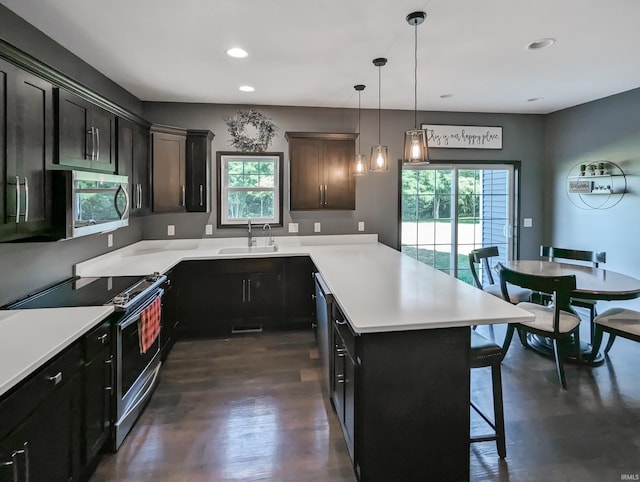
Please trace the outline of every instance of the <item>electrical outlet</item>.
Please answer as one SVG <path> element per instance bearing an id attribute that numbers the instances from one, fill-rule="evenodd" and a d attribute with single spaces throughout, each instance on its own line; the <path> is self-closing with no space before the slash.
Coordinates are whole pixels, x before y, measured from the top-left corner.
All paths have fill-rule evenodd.
<path id="1" fill-rule="evenodd" d="M 108 247 L 112 247 L 113 245 L 113 234 L 109 233 L 107 239 L 107 245 Z"/>
<path id="2" fill-rule="evenodd" d="M 365 231 L 365 226 L 363 221 L 359 221 L 361 222 L 358 222 L 358 231 Z"/>
<path id="3" fill-rule="evenodd" d="M 315 222 L 314 225 L 314 232 L 319 233 L 317 232 L 321 232 L 321 223 L 319 222 Z"/>
<path id="4" fill-rule="evenodd" d="M 212 235 L 213 233 L 213 229 L 211 224 L 207 224 L 206 226 L 205 224 L 205 235 Z"/>
<path id="5" fill-rule="evenodd" d="M 288 232 L 291 233 L 298 233 L 298 223 L 289 223 L 288 226 Z"/>
<path id="6" fill-rule="evenodd" d="M 525 218 L 524 217 L 523 222 L 524 227 L 532 227 L 532 218 Z"/>
<path id="7" fill-rule="evenodd" d="M 175 225 L 168 225 L 167 228 L 167 235 L 170 236 L 174 236 L 175 234 Z"/>

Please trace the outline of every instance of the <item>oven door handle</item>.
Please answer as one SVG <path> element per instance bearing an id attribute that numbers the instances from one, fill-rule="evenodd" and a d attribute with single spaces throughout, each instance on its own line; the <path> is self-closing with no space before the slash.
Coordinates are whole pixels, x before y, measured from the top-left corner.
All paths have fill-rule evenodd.
<path id="1" fill-rule="evenodd" d="M 140 319 L 141 314 L 143 310 L 151 304 L 158 296 L 162 298 L 164 293 L 164 289 L 160 289 L 155 296 L 154 296 L 148 301 L 143 305 L 134 311 L 131 316 L 126 318 L 123 322 L 116 324 L 120 330 L 123 330 Z"/>

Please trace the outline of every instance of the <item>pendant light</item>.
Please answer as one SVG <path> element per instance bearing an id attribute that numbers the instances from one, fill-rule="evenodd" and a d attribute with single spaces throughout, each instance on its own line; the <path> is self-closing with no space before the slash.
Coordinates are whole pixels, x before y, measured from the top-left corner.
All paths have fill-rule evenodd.
<path id="1" fill-rule="evenodd" d="M 361 93 L 365 88 L 366 86 L 362 84 L 354 85 L 354 89 L 358 92 L 358 121 L 357 125 L 358 141 L 358 152 L 355 158 L 355 164 L 353 174 L 356 176 L 361 176 L 367 173 L 366 165 L 367 165 L 366 157 L 361 152 L 360 125 L 361 127 Z"/>
<path id="2" fill-rule="evenodd" d="M 387 58 L 377 58 L 373 60 L 373 64 L 378 68 L 379 78 L 378 89 L 379 87 L 378 100 L 378 145 L 371 148 L 370 165 L 370 172 L 389 172 L 388 157 L 388 147 L 381 145 L 381 137 L 380 133 L 381 129 L 381 124 L 380 120 L 381 108 L 380 96 L 381 88 L 381 67 L 387 64 Z"/>
<path id="3" fill-rule="evenodd" d="M 429 161 L 427 149 L 426 134 L 424 130 L 418 128 L 417 113 L 417 61 L 418 57 L 417 50 L 418 46 L 417 37 L 417 26 L 423 23 L 426 17 L 426 12 L 413 12 L 406 17 L 408 24 L 414 27 L 414 129 L 405 131 L 404 140 L 404 146 L 403 163 L 408 164 L 428 163 Z"/>

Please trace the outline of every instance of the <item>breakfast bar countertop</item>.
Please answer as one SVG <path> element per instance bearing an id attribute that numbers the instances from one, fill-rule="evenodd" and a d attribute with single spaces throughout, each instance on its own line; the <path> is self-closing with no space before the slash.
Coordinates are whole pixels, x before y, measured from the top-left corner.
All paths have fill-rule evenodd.
<path id="1" fill-rule="evenodd" d="M 142 241 L 76 265 L 75 274 L 81 276 L 107 276 L 147 274 L 155 271 L 165 272 L 183 260 L 309 255 L 325 280 L 355 333 L 361 334 L 368 333 L 415 330 L 527 321 L 533 316 L 521 309 L 430 267 L 383 244 L 377 242 L 377 235 L 356 235 L 275 237 L 278 251 L 266 252 L 263 238 L 258 238 L 258 246 L 245 253 L 224 254 L 219 252 L 226 248 L 247 246 L 247 238 L 216 238 L 173 240 Z"/>

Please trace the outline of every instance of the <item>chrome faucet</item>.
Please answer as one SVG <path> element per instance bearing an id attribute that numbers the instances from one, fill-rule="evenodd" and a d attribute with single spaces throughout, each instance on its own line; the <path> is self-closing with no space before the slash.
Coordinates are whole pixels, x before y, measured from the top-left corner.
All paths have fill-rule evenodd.
<path id="1" fill-rule="evenodd" d="M 253 247 L 255 242 L 252 235 L 251 220 L 249 217 L 247 220 L 248 241 L 248 247 Z"/>
<path id="2" fill-rule="evenodd" d="M 268 239 L 267 246 L 273 246 L 274 242 L 272 235 L 272 232 L 271 227 L 269 223 L 265 223 L 263 226 L 263 230 L 268 229 Z"/>

